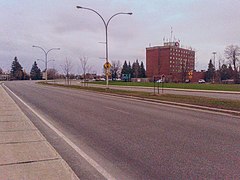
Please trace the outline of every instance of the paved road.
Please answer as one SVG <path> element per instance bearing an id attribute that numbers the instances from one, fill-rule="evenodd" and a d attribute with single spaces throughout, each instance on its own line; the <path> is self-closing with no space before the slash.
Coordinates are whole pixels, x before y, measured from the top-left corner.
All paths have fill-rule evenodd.
<path id="1" fill-rule="evenodd" d="M 164 88 L 164 93 L 171 94 L 184 95 L 197 96 L 213 98 L 227 99 L 234 100 L 240 100 L 240 92 L 230 92 L 210 91 L 192 90 L 180 89 Z M 154 89 L 153 87 L 149 87 L 131 86 L 122 86 L 110 85 L 109 87 L 112 89 L 117 89 L 135 91 L 141 91 L 154 93 Z M 107 86 L 96 84 L 88 83 L 88 86 L 97 87 L 101 87 L 105 88 Z M 83 85 L 78 81 L 71 81 L 71 84 L 74 85 Z M 160 83 L 159 93 L 162 93 L 161 85 Z M 155 93 L 158 93 L 158 89 L 156 86 Z M 64 83 L 64 81 L 59 81 L 62 83 Z M 157 84 L 156 85 L 157 87 Z"/>
<path id="2" fill-rule="evenodd" d="M 240 179 L 240 118 L 211 112 L 201 111 L 144 102 L 96 94 L 96 93 L 51 87 L 47 87 L 27 82 L 9 82 L 5 84 L 35 110 L 59 130 L 77 146 L 102 167 L 113 177 L 120 179 L 200 179 L 204 178 L 209 179 Z M 39 119 L 22 105 L 22 108 L 49 141 L 63 157 L 81 179 L 104 179 L 103 175 L 93 167 L 75 151 L 60 137 L 49 128 Z"/>

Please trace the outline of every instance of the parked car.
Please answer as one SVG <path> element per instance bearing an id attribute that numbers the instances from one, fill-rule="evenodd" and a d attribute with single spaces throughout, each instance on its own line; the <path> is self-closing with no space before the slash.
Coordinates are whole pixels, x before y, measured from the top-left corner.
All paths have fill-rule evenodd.
<path id="1" fill-rule="evenodd" d="M 157 83 L 161 83 L 165 82 L 161 79 L 160 79 L 156 81 Z"/>
<path id="2" fill-rule="evenodd" d="M 101 81 L 105 81 L 105 78 L 100 78 L 99 80 Z"/>
<path id="3" fill-rule="evenodd" d="M 203 84 L 201 83 L 205 83 L 205 80 L 203 79 L 199 79 L 198 83 Z"/>

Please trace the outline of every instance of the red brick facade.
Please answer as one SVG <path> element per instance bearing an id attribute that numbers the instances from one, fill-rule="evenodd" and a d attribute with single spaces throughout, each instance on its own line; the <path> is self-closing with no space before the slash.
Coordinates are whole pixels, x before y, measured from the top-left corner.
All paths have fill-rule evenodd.
<path id="1" fill-rule="evenodd" d="M 164 74 L 167 77 L 169 77 L 170 81 L 185 81 L 187 78 L 187 74 L 191 71 L 193 72 L 195 68 L 195 52 L 192 50 L 181 48 L 180 48 L 178 43 L 172 42 L 168 43 L 164 43 L 164 46 L 159 46 L 146 48 L 146 74 L 148 78 L 153 78 L 153 76 L 160 76 Z"/>

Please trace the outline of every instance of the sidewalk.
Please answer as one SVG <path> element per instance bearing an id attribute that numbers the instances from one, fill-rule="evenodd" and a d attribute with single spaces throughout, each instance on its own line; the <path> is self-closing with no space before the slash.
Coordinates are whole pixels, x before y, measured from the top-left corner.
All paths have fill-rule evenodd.
<path id="1" fill-rule="evenodd" d="M 9 180 L 17 179 L 26 180 L 36 180 L 40 179 L 55 180 L 77 180 L 78 178 L 72 170 L 51 145 L 47 141 L 43 136 L 28 118 L 24 114 L 16 104 L 6 92 L 0 84 L 0 179 Z"/>

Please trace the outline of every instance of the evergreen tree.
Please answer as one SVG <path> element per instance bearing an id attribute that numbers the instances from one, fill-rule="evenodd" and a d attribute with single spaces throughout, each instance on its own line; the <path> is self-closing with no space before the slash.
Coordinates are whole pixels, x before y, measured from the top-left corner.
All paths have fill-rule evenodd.
<path id="1" fill-rule="evenodd" d="M 133 77 L 133 73 L 132 68 L 130 61 L 129 60 L 128 69 L 128 74 L 130 74 L 130 77 Z"/>
<path id="2" fill-rule="evenodd" d="M 15 57 L 13 63 L 12 61 L 11 71 L 11 75 L 12 79 L 19 80 L 23 80 L 24 78 L 23 72 L 23 68 L 22 67 L 18 61 L 17 57 Z"/>
<path id="3" fill-rule="evenodd" d="M 127 62 L 125 61 L 123 65 L 122 72 L 121 70 L 121 75 L 126 74 L 130 73 L 129 72 Z"/>
<path id="4" fill-rule="evenodd" d="M 33 80 L 38 80 L 42 79 L 41 75 L 41 71 L 38 67 L 36 62 L 36 60 L 32 66 L 32 68 L 30 72 L 30 78 Z"/>
<path id="5" fill-rule="evenodd" d="M 146 73 L 143 62 L 141 60 L 140 71 L 140 78 L 146 78 Z"/>
<path id="6" fill-rule="evenodd" d="M 213 81 L 214 76 L 215 72 L 215 69 L 211 59 L 210 60 L 208 65 L 208 69 L 206 73 L 206 81 L 209 81 L 207 82 L 212 81 Z"/>
<path id="7" fill-rule="evenodd" d="M 140 66 L 138 60 L 137 60 L 133 63 L 132 68 L 132 73 L 134 78 L 139 78 L 140 76 L 140 72 L 141 74 L 140 70 Z"/>

